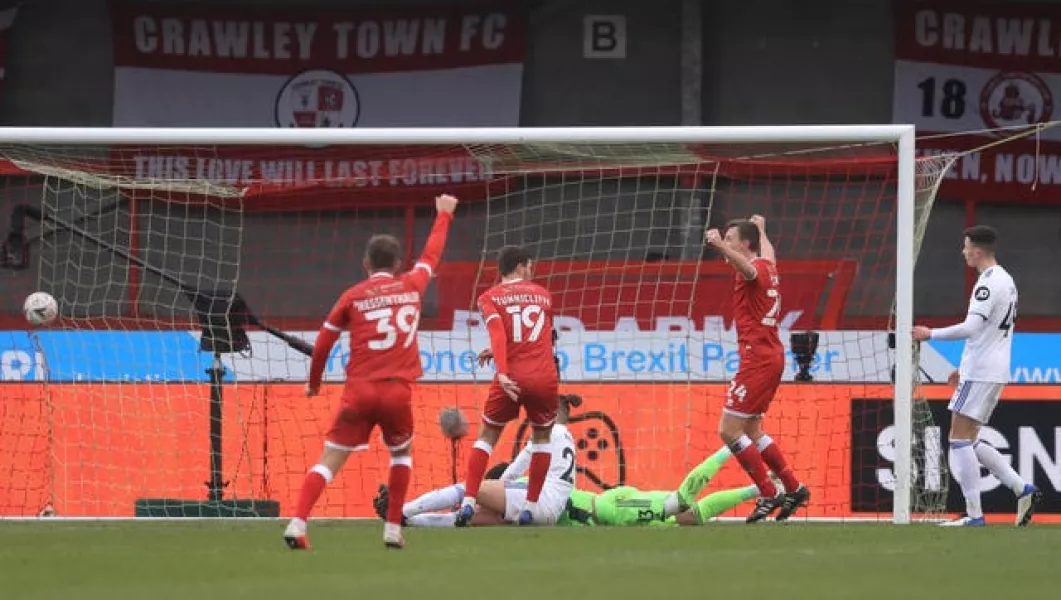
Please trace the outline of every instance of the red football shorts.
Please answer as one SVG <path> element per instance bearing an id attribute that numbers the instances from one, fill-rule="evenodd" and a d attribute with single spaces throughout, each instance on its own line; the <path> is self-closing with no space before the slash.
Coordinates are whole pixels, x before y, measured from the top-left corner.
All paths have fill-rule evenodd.
<path id="1" fill-rule="evenodd" d="M 731 382 L 726 394 L 723 410 L 727 413 L 747 417 L 755 417 L 766 413 L 778 389 L 785 366 L 784 356 L 777 358 L 772 357 L 765 360 L 750 356 L 741 358 L 741 366 Z"/>
<path id="2" fill-rule="evenodd" d="M 368 448 L 371 433 L 376 426 L 380 427 L 384 444 L 392 451 L 404 450 L 411 443 L 414 431 L 412 408 L 412 388 L 410 382 L 393 379 L 380 381 L 347 380 L 340 407 L 325 440 L 329 446 L 351 451 L 363 450 Z"/>
<path id="3" fill-rule="evenodd" d="M 537 379 L 527 378 L 519 379 L 512 377 L 521 390 L 518 400 L 512 400 L 495 380 L 490 388 L 482 416 L 485 422 L 500 426 L 518 418 L 521 405 L 531 426 L 546 427 L 552 425 L 556 418 L 558 407 L 558 383 L 556 379 Z"/>

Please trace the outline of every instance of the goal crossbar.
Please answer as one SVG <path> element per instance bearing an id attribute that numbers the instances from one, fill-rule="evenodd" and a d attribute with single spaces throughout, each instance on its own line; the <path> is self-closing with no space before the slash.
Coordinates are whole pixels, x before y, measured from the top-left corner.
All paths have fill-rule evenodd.
<path id="1" fill-rule="evenodd" d="M 614 144 L 658 142 L 682 143 L 838 143 L 896 142 L 905 137 L 914 138 L 914 125 L 836 125 L 800 126 L 643 127 L 443 128 L 357 128 L 353 129 L 205 128 L 98 128 L 0 127 L 0 144 L 52 144 L 75 145 L 143 144 L 202 145 L 316 145 L 320 144 L 375 145 L 584 143 Z"/>

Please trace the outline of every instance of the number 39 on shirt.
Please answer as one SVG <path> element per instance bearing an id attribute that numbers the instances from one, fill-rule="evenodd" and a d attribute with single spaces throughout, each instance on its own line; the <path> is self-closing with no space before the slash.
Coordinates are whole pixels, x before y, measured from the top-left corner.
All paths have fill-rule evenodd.
<path id="1" fill-rule="evenodd" d="M 416 337 L 420 319 L 420 310 L 414 305 L 405 305 L 398 308 L 390 307 L 374 310 L 364 314 L 365 319 L 377 324 L 376 332 L 383 336 L 381 339 L 373 339 L 368 342 L 368 347 L 373 350 L 386 350 L 395 346 L 400 336 L 403 349 L 411 346 Z"/>

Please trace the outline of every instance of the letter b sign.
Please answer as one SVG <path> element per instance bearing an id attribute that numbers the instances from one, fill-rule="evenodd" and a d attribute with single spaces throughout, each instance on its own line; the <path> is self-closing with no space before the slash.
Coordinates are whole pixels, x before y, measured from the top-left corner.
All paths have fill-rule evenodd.
<path id="1" fill-rule="evenodd" d="M 584 38 L 583 53 L 585 58 L 598 59 L 624 59 L 626 55 L 626 19 L 624 15 L 586 15 L 584 19 Z"/>

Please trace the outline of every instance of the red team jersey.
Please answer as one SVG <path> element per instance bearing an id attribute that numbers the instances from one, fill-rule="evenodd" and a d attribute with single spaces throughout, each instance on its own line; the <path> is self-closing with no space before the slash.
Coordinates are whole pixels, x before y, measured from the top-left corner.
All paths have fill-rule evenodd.
<path id="1" fill-rule="evenodd" d="M 346 368 L 347 380 L 378 380 L 395 379 L 413 382 L 422 375 L 417 336 L 421 313 L 422 297 L 440 260 L 452 215 L 447 213 L 439 213 L 421 257 L 412 270 L 399 275 L 378 272 L 344 292 L 327 317 L 323 328 L 335 332 L 350 330 L 350 355 Z M 311 368 L 310 385 L 319 385 L 326 361 L 315 352 Z"/>
<path id="2" fill-rule="evenodd" d="M 544 287 L 532 282 L 517 280 L 496 285 L 484 292 L 478 299 L 478 306 L 485 323 L 500 318 L 506 333 L 506 368 L 506 374 L 517 380 L 529 378 L 557 380 L 554 361 L 552 337 L 553 331 L 552 296 Z"/>
<path id="3" fill-rule="evenodd" d="M 552 296 L 544 287 L 529 281 L 516 280 L 499 284 L 489 289 L 478 298 L 478 306 L 484 321 L 491 330 L 491 342 L 498 371 L 507 374 L 521 389 L 518 404 L 507 397 L 496 382 L 491 387 L 483 416 L 488 423 L 501 425 L 518 417 L 519 405 L 523 406 L 531 423 L 540 426 L 551 425 L 555 419 L 557 407 L 558 376 L 554 360 Z M 493 321 L 499 322 L 504 332 L 504 339 L 494 333 L 498 330 Z"/>
<path id="4" fill-rule="evenodd" d="M 340 407 L 326 436 L 326 444 L 349 452 L 368 448 L 371 433 L 378 425 L 385 443 L 392 452 L 407 448 L 411 442 L 414 430 L 411 383 L 422 375 L 417 337 L 423 294 L 440 260 L 453 214 L 441 212 L 437 217 L 421 258 L 410 271 L 400 275 L 378 272 L 344 292 L 327 317 L 314 346 L 309 378 L 309 388 L 319 388 L 331 349 L 343 329 L 350 331 L 350 354 L 346 369 L 346 381 Z"/>
<path id="5" fill-rule="evenodd" d="M 734 290 L 734 318 L 736 325 L 740 356 L 750 352 L 756 356 L 783 355 L 784 349 L 779 337 L 778 328 L 781 305 L 781 297 L 779 291 L 779 276 L 774 262 L 761 258 L 755 258 L 752 263 L 757 273 L 755 280 L 748 280 L 740 273 L 736 275 Z"/>
<path id="6" fill-rule="evenodd" d="M 778 321 L 781 310 L 781 298 L 779 290 L 779 277 L 774 262 L 761 258 L 755 258 L 752 263 L 757 274 L 754 280 L 747 280 L 740 272 L 736 276 L 734 290 L 734 319 L 736 324 L 740 361 L 740 366 L 728 389 L 724 411 L 743 416 L 755 416 L 765 413 L 777 391 L 784 369 L 784 349 L 778 334 Z"/>
<path id="7" fill-rule="evenodd" d="M 422 296 L 431 277 L 431 268 L 423 263 L 419 263 L 412 271 L 396 276 L 386 273 L 377 273 L 346 291 L 328 316 L 325 326 L 337 331 L 349 330 L 350 356 L 346 368 L 347 379 L 379 380 L 390 379 L 414 381 L 423 375 L 417 341 L 417 333 L 420 319 Z"/>

